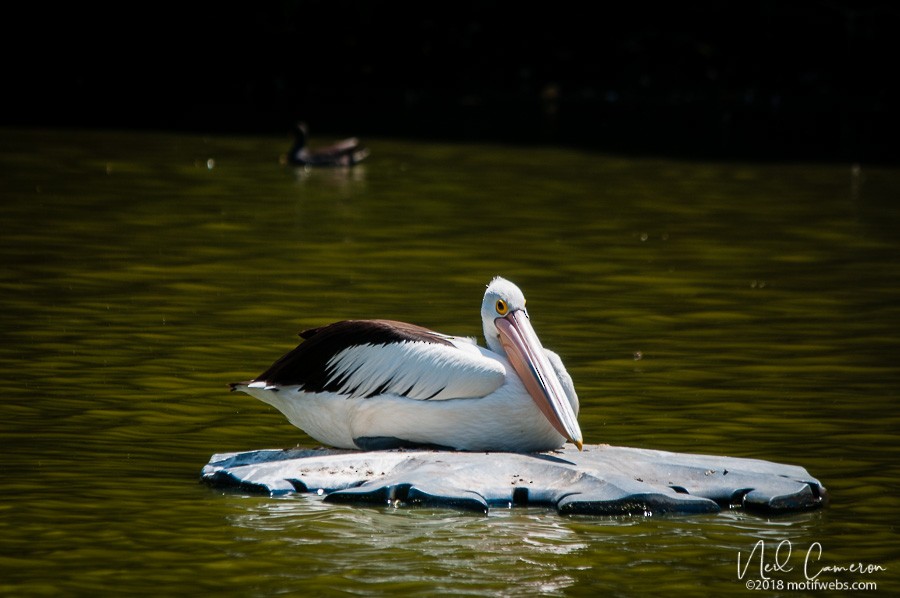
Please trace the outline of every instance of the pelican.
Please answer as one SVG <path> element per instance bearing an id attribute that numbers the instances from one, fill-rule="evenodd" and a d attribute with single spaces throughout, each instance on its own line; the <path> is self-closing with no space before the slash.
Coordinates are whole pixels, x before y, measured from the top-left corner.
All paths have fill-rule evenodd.
<path id="1" fill-rule="evenodd" d="M 252 381 L 229 384 L 233 391 L 242 391 L 280 410 L 291 423 L 318 441 L 337 448 L 371 450 L 419 446 L 469 451 L 535 452 L 557 449 L 569 440 L 581 450 L 583 442 L 577 418 L 579 404 L 572 380 L 557 354 L 543 348 L 531 324 L 522 291 L 511 282 L 497 276 L 488 285 L 480 310 L 487 349 L 476 345 L 475 339 L 442 334 L 416 325 L 388 320 L 346 320 L 299 333 L 305 340 Z"/>

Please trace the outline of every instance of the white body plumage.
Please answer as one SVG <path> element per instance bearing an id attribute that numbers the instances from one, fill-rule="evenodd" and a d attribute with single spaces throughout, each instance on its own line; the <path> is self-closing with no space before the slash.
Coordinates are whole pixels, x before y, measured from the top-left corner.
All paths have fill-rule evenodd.
<path id="1" fill-rule="evenodd" d="M 243 391 L 277 408 L 295 425 L 320 442 L 339 448 L 375 449 L 422 445 L 462 450 L 541 451 L 560 447 L 568 439 L 581 446 L 581 434 L 577 423 L 578 399 L 571 379 L 557 354 L 542 348 L 529 324 L 521 291 L 506 280 L 497 277 L 489 286 L 481 309 L 488 349 L 475 345 L 473 339 L 443 335 L 414 325 L 384 320 L 345 321 L 302 333 L 307 340 L 253 381 L 233 384 L 232 389 Z"/>

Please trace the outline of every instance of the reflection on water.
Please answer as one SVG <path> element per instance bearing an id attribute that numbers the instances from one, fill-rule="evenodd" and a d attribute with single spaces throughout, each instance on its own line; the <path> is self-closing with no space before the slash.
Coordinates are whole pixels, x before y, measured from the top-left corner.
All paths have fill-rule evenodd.
<path id="1" fill-rule="evenodd" d="M 387 590 L 398 587 L 430 593 L 441 587 L 445 593 L 486 593 L 501 582 L 507 590 L 528 594 L 548 588 L 563 589 L 576 582 L 567 566 L 548 574 L 547 570 L 571 554 L 585 550 L 588 546 L 562 519 L 543 512 L 515 514 L 505 513 L 488 519 L 432 510 L 412 510 L 334 509 L 329 505 L 322 510 L 304 501 L 291 500 L 287 503 L 259 504 L 253 512 L 238 518 L 234 523 L 250 529 L 245 539 L 282 541 L 320 556 L 310 568 L 328 576 L 339 570 L 347 582 Z M 314 525 L 324 533 L 321 537 L 311 538 L 297 530 Z M 296 573 L 298 579 L 309 580 L 311 576 L 309 569 Z"/>
<path id="2" fill-rule="evenodd" d="M 475 595 L 502 588 L 505 595 L 568 594 L 579 589 L 628 594 L 627 588 L 642 588 L 641 577 L 647 573 L 666 577 L 667 587 L 689 590 L 699 577 L 723 580 L 735 566 L 738 550 L 746 556 L 759 539 L 776 544 L 788 536 L 800 542 L 814 535 L 822 520 L 822 513 L 809 513 L 770 521 L 733 512 L 701 519 L 563 518 L 541 509 L 498 510 L 486 517 L 422 509 L 332 507 L 309 498 L 253 501 L 230 525 L 243 529 L 240 541 L 259 545 L 245 550 L 269 551 L 274 544 L 284 544 L 311 556 L 306 569 L 281 573 L 297 582 L 313 583 L 339 572 L 343 582 L 385 591 L 398 588 L 429 593 L 467 593 Z M 323 535 L 311 537 L 308 529 L 314 528 Z M 710 577 L 709 567 L 718 571 Z M 644 588 L 656 583 L 649 579 Z"/>
<path id="3" fill-rule="evenodd" d="M 303 171 L 278 164 L 287 140 L 73 132 L 4 132 L 0 137 L 3 233 L 0 237 L 0 362 L 7 385 L 0 407 L 0 448 L 3 452 L 1 590 L 17 594 L 206 590 L 264 594 L 342 589 L 358 593 L 578 595 L 589 591 L 628 596 L 647 591 L 746 591 L 735 575 L 735 556 L 761 540 L 789 539 L 798 548 L 820 541 L 829 563 L 868 562 L 883 565 L 879 587 L 897 586 L 900 561 L 896 528 L 898 475 L 900 282 L 897 271 L 900 171 L 863 165 L 787 165 L 700 163 L 610 157 L 559 149 L 375 142 L 365 168 Z M 823 511 L 770 520 L 737 512 L 692 518 L 568 518 L 538 509 L 499 510 L 486 517 L 423 509 L 364 509 L 325 504 L 313 497 L 277 499 L 217 493 L 196 483 L 201 466 L 216 452 L 312 443 L 268 406 L 226 390 L 226 382 L 255 374 L 296 343 L 295 331 L 349 316 L 403 319 L 451 333 L 480 336 L 479 306 L 486 281 L 499 273 L 517 282 L 527 294 L 533 323 L 545 344 L 562 355 L 579 389 L 585 441 L 762 458 L 803 465 L 829 488 L 833 504 Z"/>

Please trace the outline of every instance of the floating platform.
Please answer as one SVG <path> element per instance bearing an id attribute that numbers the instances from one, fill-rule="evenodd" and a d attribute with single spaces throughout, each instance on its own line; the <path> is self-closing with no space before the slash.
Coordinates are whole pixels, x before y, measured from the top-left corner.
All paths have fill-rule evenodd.
<path id="1" fill-rule="evenodd" d="M 753 459 L 679 453 L 602 445 L 585 445 L 583 452 L 568 444 L 560 450 L 541 453 L 469 452 L 409 449 L 377 451 L 355 451 L 331 449 L 274 449 L 212 455 L 200 478 L 212 487 L 273 495 L 312 493 L 324 496 L 325 502 L 370 505 L 420 506 L 457 509 L 487 513 L 490 509 L 530 506 L 555 508 L 560 514 L 615 515 L 699 514 L 737 508 L 765 515 L 812 510 L 827 504 L 827 490 L 802 467 Z"/>

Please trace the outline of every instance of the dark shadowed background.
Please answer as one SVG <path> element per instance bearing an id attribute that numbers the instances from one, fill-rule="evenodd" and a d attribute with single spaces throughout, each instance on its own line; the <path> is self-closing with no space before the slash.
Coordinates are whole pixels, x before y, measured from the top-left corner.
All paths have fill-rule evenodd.
<path id="1" fill-rule="evenodd" d="M 77 3 L 6 10 L 3 126 L 92 127 L 240 134 L 287 134 L 294 119 L 307 119 L 315 136 L 343 135 L 576 145 L 605 151 L 713 158 L 888 161 L 897 159 L 896 86 L 900 6 L 892 2 L 804 1 L 629 3 L 624 4 L 477 2 L 431 3 L 329 1 L 289 1 L 234 5 L 208 2 L 149 3 L 111 9 Z"/>

